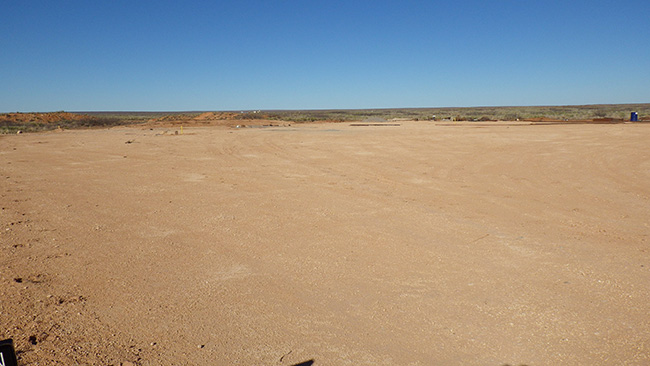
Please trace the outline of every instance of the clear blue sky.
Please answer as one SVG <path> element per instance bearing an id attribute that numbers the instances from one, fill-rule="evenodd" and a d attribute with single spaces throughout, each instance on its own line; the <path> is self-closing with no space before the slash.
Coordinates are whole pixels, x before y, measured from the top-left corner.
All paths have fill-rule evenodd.
<path id="1" fill-rule="evenodd" d="M 71 0 L 0 0 L 0 111 L 179 110 L 302 109 L 585 104 L 650 102 L 650 0 L 478 1 L 343 1 L 333 0 L 223 1 Z"/>

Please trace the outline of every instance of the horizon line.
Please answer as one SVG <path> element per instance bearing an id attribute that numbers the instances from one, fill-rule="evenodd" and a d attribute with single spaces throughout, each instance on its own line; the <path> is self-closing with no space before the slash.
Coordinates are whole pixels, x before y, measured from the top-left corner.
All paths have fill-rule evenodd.
<path id="1" fill-rule="evenodd" d="M 633 103 L 606 103 L 584 104 L 567 104 L 547 105 L 543 104 L 537 105 L 487 105 L 465 106 L 412 107 L 379 107 L 375 108 L 371 107 L 365 108 L 317 108 L 295 109 L 261 109 L 257 108 L 245 109 L 212 109 L 190 110 L 64 110 L 38 111 L 20 112 L 22 111 L 0 112 L 1 114 L 22 113 L 57 113 L 61 112 L 76 113 L 186 113 L 209 112 L 237 112 L 260 111 L 268 112 L 305 111 L 353 111 L 376 110 L 398 110 L 435 109 L 452 109 L 491 108 L 515 108 L 538 107 L 583 107 L 606 106 L 643 105 L 650 104 L 650 102 Z"/>

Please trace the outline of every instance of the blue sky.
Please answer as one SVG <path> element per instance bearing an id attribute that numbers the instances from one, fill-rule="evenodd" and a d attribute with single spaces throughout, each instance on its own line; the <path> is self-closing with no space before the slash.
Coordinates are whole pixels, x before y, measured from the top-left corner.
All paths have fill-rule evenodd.
<path id="1" fill-rule="evenodd" d="M 575 1 L 381 1 L 295 0 L 277 1 L 132 1 L 78 1 L 0 0 L 0 112 L 22 111 L 163 110 L 311 109 L 529 105 L 553 105 L 650 102 L 650 0 Z"/>

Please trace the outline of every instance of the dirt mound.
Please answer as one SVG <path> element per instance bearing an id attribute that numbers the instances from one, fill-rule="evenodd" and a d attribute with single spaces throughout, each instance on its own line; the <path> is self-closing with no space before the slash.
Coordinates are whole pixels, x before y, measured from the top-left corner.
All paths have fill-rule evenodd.
<path id="1" fill-rule="evenodd" d="M 189 115 L 183 114 L 173 114 L 171 115 L 167 115 L 162 117 L 150 119 L 148 122 L 156 122 L 175 121 L 184 121 L 193 119 L 194 117 Z"/>
<path id="2" fill-rule="evenodd" d="M 255 110 L 250 112 L 205 112 L 198 115 L 177 114 L 164 116 L 159 118 L 150 120 L 147 125 L 154 126 L 177 126 L 181 125 L 186 126 L 224 126 L 228 127 L 241 126 L 282 126 L 286 125 L 285 121 L 280 121 L 268 115 Z"/>
<path id="3" fill-rule="evenodd" d="M 195 116 L 184 114 L 177 114 L 164 116 L 150 121 L 150 122 L 189 121 L 222 121 L 245 120 L 262 120 L 269 119 L 270 116 L 257 111 L 253 111 L 251 112 L 205 112 Z"/>
<path id="4" fill-rule="evenodd" d="M 529 118 L 523 119 L 523 121 L 530 122 L 560 122 L 564 120 L 544 117 L 538 117 L 536 118 Z"/>
<path id="5" fill-rule="evenodd" d="M 246 113 L 224 112 L 207 112 L 201 114 L 193 119 L 198 120 L 230 120 L 243 119 L 239 116 Z"/>
<path id="6" fill-rule="evenodd" d="M 55 123 L 63 121 L 93 120 L 98 118 L 87 115 L 76 114 L 67 112 L 50 112 L 48 113 L 8 113 L 0 115 L 0 122 L 21 123 L 36 123 L 45 124 Z"/>

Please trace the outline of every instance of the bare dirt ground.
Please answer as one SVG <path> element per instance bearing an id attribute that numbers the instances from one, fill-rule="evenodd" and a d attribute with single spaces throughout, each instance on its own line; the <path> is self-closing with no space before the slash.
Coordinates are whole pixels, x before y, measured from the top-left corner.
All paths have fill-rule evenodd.
<path id="1" fill-rule="evenodd" d="M 310 124 L 263 128 L 187 127 L 182 136 L 160 126 L 0 136 L 0 338 L 14 338 L 22 365 L 292 365 L 311 361 L 317 365 L 650 365 L 650 124 L 584 125 L 527 125 L 515 123 L 462 123 L 442 126 L 433 122 L 403 122 L 398 126 L 351 126 L 347 124 Z"/>

